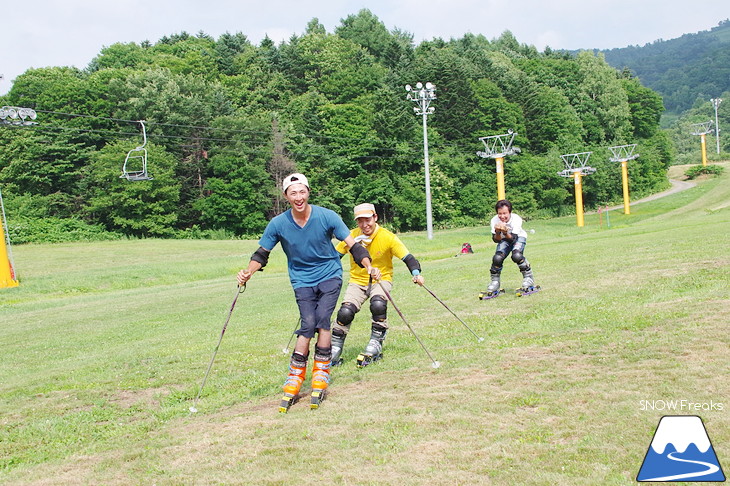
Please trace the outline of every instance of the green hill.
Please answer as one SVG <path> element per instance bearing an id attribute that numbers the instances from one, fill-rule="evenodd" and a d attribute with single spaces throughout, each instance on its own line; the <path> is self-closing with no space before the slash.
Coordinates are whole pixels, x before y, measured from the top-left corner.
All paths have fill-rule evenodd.
<path id="1" fill-rule="evenodd" d="M 666 109 L 670 112 L 678 113 L 689 109 L 698 99 L 705 102 L 711 98 L 720 96 L 730 89 L 730 21 L 726 19 L 710 30 L 687 34 L 675 39 L 667 40 L 660 39 L 643 46 L 633 46 L 597 51 L 603 53 L 607 62 L 617 69 L 628 69 L 634 73 L 644 85 L 658 92 L 662 95 Z"/>

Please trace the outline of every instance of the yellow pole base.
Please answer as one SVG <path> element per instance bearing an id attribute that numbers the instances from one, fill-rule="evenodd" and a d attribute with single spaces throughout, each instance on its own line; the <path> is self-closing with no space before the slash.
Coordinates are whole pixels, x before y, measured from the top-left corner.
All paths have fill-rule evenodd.
<path id="1" fill-rule="evenodd" d="M 574 175 L 575 193 L 576 211 L 577 227 L 584 227 L 584 213 L 583 208 L 582 187 L 581 172 L 575 172 Z"/>
<path id="2" fill-rule="evenodd" d="M 499 157 L 495 159 L 496 161 L 496 166 L 497 188 L 497 199 L 500 200 L 506 199 L 505 185 L 504 178 L 504 158 Z"/>

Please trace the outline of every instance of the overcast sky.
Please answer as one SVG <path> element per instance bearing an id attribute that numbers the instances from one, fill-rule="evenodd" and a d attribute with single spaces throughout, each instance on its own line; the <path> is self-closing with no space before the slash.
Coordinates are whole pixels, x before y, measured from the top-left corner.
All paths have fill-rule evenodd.
<path id="1" fill-rule="evenodd" d="M 73 66 L 84 69 L 103 47 L 118 42 L 157 42 L 161 37 L 185 31 L 193 35 L 201 31 L 217 39 L 224 32 L 241 32 L 256 44 L 267 35 L 278 44 L 294 34 L 303 34 L 308 22 L 316 17 L 331 34 L 345 17 L 367 7 L 390 30 L 397 28 L 413 35 L 416 43 L 434 38 L 459 38 L 466 33 L 481 34 L 491 40 L 509 29 L 519 42 L 536 46 L 541 52 L 547 45 L 554 49 L 611 48 L 645 44 L 660 39 L 666 40 L 712 28 L 730 16 L 730 2 L 726 0 L 704 0 L 698 3 L 679 0 L 403 0 L 209 0 L 4 0 L 1 5 L 3 40 L 0 50 L 0 95 L 11 89 L 12 80 L 30 68 L 53 66 Z"/>

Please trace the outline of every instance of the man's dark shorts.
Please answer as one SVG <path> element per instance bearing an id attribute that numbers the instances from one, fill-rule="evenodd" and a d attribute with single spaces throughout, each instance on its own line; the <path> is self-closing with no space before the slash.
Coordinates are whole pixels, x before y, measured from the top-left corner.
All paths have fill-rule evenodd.
<path id="1" fill-rule="evenodd" d="M 330 330 L 331 318 L 339 298 L 342 282 L 341 278 L 333 278 L 324 281 L 313 287 L 306 287 L 294 289 L 295 296 L 300 313 L 301 321 L 301 325 L 296 334 L 309 338 L 313 338 L 317 329 Z"/>

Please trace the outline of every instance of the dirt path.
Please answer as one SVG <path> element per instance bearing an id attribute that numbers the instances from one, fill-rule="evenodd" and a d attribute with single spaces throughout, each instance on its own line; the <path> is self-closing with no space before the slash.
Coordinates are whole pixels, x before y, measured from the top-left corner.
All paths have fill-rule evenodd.
<path id="1" fill-rule="evenodd" d="M 635 201 L 630 201 L 631 206 L 632 205 L 654 200 L 688 189 L 695 186 L 695 182 L 684 181 L 673 179 L 669 179 L 672 187 L 666 190 Z M 622 203 L 619 205 L 611 206 L 606 209 L 610 210 L 622 209 L 624 207 Z"/>

